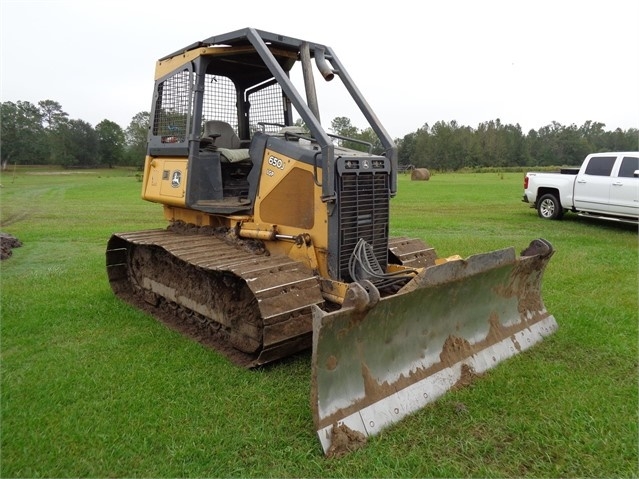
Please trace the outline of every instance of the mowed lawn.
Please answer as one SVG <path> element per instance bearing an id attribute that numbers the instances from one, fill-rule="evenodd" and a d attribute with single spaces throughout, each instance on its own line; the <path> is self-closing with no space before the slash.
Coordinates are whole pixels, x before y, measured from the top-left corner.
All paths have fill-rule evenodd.
<path id="1" fill-rule="evenodd" d="M 543 278 L 543 299 L 560 326 L 556 333 L 532 349 L 499 365 L 468 387 L 453 392 L 375 437 L 362 449 L 338 459 L 325 459 L 314 431 L 310 406 L 310 351 L 268 367 L 249 371 L 237 368 L 215 352 L 185 338 L 113 297 L 105 273 L 105 245 L 112 233 L 165 226 L 160 206 L 140 200 L 140 184 L 133 171 L 122 169 L 74 172 L 32 168 L 5 171 L 0 178 L 1 231 L 17 236 L 23 243 L 1 267 L 1 477 L 582 477 L 638 477 L 638 439 L 638 239 L 636 227 L 587 220 L 568 213 L 562 222 L 543 221 L 521 201 L 523 173 L 436 174 L 427 182 L 412 182 L 402 174 L 397 197 L 392 202 L 391 234 L 422 238 L 443 256 L 472 254 L 513 246 L 520 252 L 533 238 L 546 238 L 556 249 Z"/>

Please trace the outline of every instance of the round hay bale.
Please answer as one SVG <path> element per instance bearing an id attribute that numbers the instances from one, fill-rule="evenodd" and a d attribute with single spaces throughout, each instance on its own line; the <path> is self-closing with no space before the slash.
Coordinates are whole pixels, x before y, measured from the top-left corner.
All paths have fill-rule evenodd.
<path id="1" fill-rule="evenodd" d="M 411 175 L 411 180 L 414 181 L 428 181 L 430 178 L 430 173 L 428 169 L 424 168 L 416 168 L 412 170 Z"/>

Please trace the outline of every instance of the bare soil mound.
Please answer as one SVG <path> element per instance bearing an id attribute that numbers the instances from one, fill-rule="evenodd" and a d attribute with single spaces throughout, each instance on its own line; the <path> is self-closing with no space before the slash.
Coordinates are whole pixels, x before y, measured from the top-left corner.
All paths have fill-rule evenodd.
<path id="1" fill-rule="evenodd" d="M 3 260 L 8 259 L 12 254 L 12 249 L 22 246 L 21 241 L 9 234 L 0 232 L 0 238 L 1 252 L 0 259 Z"/>

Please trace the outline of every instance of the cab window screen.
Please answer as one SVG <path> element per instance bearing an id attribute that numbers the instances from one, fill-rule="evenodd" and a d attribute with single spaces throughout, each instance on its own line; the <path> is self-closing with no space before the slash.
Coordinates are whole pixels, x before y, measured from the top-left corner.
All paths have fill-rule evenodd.
<path id="1" fill-rule="evenodd" d="M 190 117 L 191 73 L 187 70 L 183 70 L 168 78 L 157 85 L 156 100 L 152 125 L 152 135 L 161 137 L 161 143 L 178 143 L 185 142 L 188 131 L 188 122 Z"/>
<path id="2" fill-rule="evenodd" d="M 202 119 L 201 132 L 203 132 L 205 123 L 210 120 L 224 121 L 230 125 L 238 136 L 239 134 L 238 123 L 237 92 L 234 83 L 227 77 L 218 75 L 206 74 L 205 79 L 205 87 L 202 111 Z"/>

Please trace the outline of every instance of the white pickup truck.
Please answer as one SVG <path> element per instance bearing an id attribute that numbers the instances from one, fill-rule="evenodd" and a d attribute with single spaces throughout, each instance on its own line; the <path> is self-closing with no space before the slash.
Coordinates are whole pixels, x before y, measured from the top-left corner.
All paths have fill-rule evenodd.
<path id="1" fill-rule="evenodd" d="M 539 217 L 546 219 L 560 219 L 567 210 L 581 215 L 635 224 L 639 223 L 639 152 L 606 152 L 587 155 L 581 167 L 571 168 L 562 168 L 560 173 L 527 172 L 525 176 L 523 201 L 530 204 L 531 208 L 537 209 Z"/>

